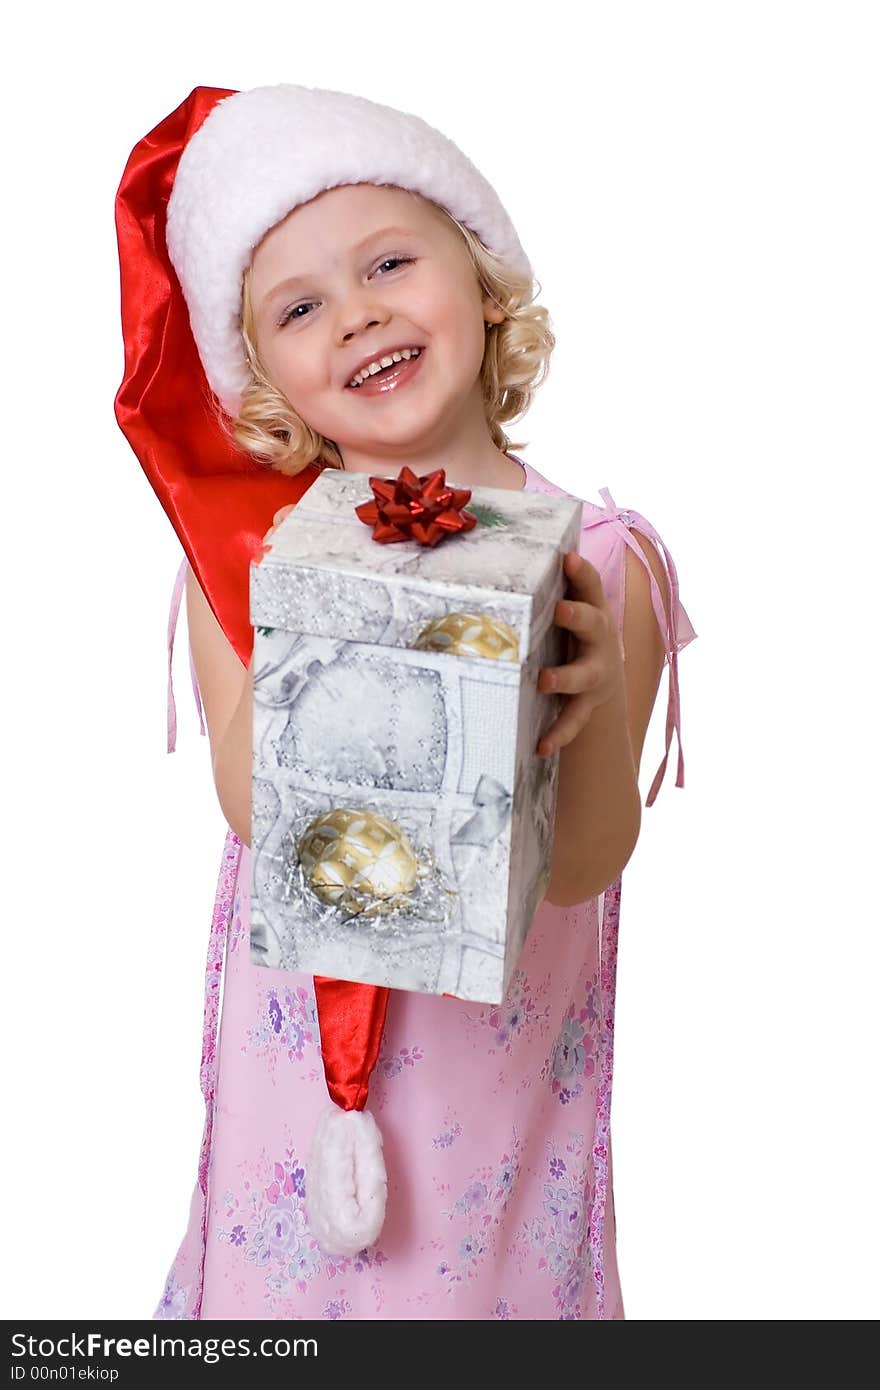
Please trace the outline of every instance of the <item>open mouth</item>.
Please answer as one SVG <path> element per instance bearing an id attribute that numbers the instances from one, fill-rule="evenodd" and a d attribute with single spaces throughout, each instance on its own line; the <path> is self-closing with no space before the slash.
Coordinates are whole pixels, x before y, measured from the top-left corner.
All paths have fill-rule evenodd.
<path id="1" fill-rule="evenodd" d="M 418 374 L 426 349 L 421 347 L 418 356 L 402 359 L 370 375 L 357 386 L 348 386 L 344 389 L 361 395 L 373 397 L 390 393 L 410 382 Z"/>

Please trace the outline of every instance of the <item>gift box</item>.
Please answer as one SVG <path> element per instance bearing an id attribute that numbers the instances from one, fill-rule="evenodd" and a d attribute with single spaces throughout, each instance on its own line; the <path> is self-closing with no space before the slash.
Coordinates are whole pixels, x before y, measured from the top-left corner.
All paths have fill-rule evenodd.
<path id="1" fill-rule="evenodd" d="M 537 741 L 561 713 L 562 697 L 537 691 L 538 672 L 567 661 L 569 635 L 552 620 L 564 592 L 563 553 L 578 549 L 583 504 L 572 499 L 507 489 L 474 488 L 455 494 L 470 529 L 451 530 L 436 545 L 390 538 L 388 525 L 365 523 L 356 508 L 375 519 L 377 494 L 368 475 L 326 469 L 283 521 L 250 571 L 250 618 L 255 630 L 251 882 L 251 960 L 259 965 L 490 1003 L 500 1003 L 550 876 L 559 756 L 537 757 Z M 441 470 L 420 480 L 404 469 L 412 483 L 446 485 Z"/>

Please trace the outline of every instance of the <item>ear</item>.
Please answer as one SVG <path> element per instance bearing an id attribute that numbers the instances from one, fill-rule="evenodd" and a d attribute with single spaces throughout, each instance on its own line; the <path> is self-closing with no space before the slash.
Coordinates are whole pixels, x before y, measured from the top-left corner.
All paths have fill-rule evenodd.
<path id="1" fill-rule="evenodd" d="M 507 316 L 502 308 L 500 308 L 488 294 L 482 298 L 483 317 L 486 322 L 492 324 L 497 324 L 503 322 Z"/>

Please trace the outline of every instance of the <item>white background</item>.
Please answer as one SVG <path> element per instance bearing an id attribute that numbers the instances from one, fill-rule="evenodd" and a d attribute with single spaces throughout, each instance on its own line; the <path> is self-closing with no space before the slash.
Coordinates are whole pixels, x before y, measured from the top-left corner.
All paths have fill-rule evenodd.
<path id="1" fill-rule="evenodd" d="M 680 657 L 686 788 L 674 788 L 675 756 L 624 877 L 612 1125 L 620 1268 L 628 1319 L 864 1319 L 876 1316 L 876 895 L 876 691 L 864 653 L 874 642 L 878 366 L 877 7 L 852 3 L 382 4 L 152 4 L 147 7 L 52 6 L 14 11 L 3 94 L 5 143 L 3 492 L 5 854 L 3 1305 L 6 1318 L 150 1317 L 186 1225 L 204 1116 L 198 1082 L 204 957 L 224 830 L 189 684 L 183 615 L 175 663 L 180 729 L 177 755 L 165 754 L 165 625 L 180 545 L 112 413 L 122 367 L 114 197 L 130 149 L 198 84 L 242 88 L 285 80 L 346 90 L 419 113 L 454 139 L 495 185 L 535 266 L 559 341 L 548 379 L 527 419 L 510 431 L 537 470 L 591 502 L 602 486 L 653 522 L 677 562 L 683 600 L 699 637 Z M 668 676 L 665 672 L 641 767 L 643 799 L 662 754 Z"/>

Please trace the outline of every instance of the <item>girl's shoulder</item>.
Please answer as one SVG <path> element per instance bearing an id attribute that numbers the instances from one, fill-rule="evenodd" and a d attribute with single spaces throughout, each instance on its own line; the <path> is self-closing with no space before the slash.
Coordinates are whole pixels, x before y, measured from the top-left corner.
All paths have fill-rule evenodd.
<path id="1" fill-rule="evenodd" d="M 525 459 L 517 458 L 524 470 L 526 477 L 525 490 L 530 491 L 535 491 L 572 498 L 583 503 L 585 510 L 602 510 L 598 506 L 556 484 L 547 477 L 539 472 L 529 463 Z"/>
<path id="2" fill-rule="evenodd" d="M 555 483 L 524 460 L 521 460 L 526 476 L 526 490 L 569 498 L 583 504 L 583 529 L 593 528 L 603 522 L 621 519 L 626 525 L 634 514 L 616 506 L 607 488 L 599 488 L 599 495 L 604 499 L 604 503 L 592 501 Z"/>
<path id="3" fill-rule="evenodd" d="M 599 489 L 600 503 L 593 502 L 555 484 L 524 461 L 526 489 L 571 498 L 583 505 L 581 550 L 600 570 L 613 554 L 621 554 L 630 548 L 635 555 L 636 543 L 627 533 L 638 532 L 640 549 L 644 554 L 646 541 L 657 557 L 657 565 L 674 572 L 674 565 L 670 554 L 653 523 L 635 509 L 618 506 L 607 486 Z"/>
<path id="4" fill-rule="evenodd" d="M 581 503 L 583 507 L 580 551 L 601 571 L 607 564 L 618 543 L 622 541 L 621 525 L 629 525 L 634 514 L 616 507 L 607 488 L 600 489 L 600 494 L 605 500 L 605 505 L 593 502 L 556 484 L 525 461 L 521 459 L 526 475 L 526 490 L 569 498 Z"/>

